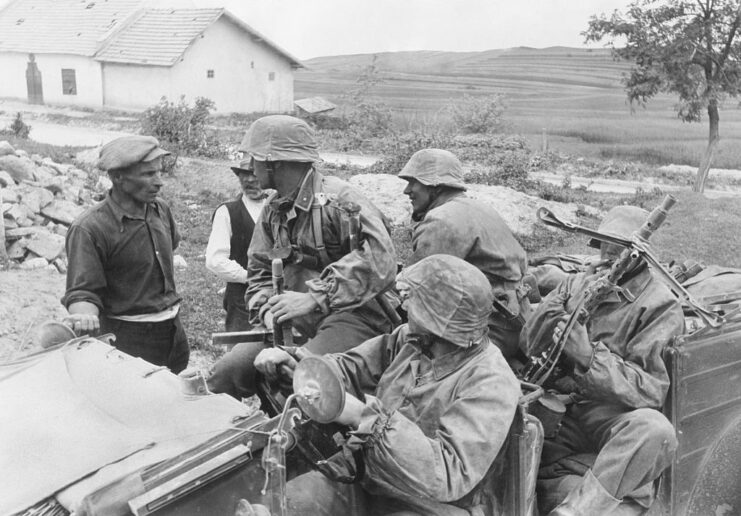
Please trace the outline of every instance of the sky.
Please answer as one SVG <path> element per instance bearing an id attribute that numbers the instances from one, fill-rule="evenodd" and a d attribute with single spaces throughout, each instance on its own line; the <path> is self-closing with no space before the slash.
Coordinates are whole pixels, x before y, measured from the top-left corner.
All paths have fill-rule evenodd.
<path id="1" fill-rule="evenodd" d="M 200 7 L 222 5 L 297 58 L 306 59 L 317 56 L 413 50 L 475 51 L 525 46 L 540 48 L 552 46 L 584 47 L 582 33 L 586 28 L 591 15 L 625 9 L 629 0 L 177 0 L 192 2 Z"/>
<path id="2" fill-rule="evenodd" d="M 592 14 L 609 13 L 616 9 L 624 11 L 630 0 L 146 0 L 146 5 L 153 7 L 225 7 L 290 54 L 303 60 L 318 56 L 412 50 L 474 51 L 525 46 L 540 48 L 552 46 L 584 47 L 582 33 L 585 29 Z M 0 0 L 1 9 L 9 0 Z"/>

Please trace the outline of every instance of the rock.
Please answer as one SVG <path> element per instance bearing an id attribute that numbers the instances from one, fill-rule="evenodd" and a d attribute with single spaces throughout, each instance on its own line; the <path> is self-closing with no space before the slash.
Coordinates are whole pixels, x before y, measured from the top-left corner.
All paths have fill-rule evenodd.
<path id="1" fill-rule="evenodd" d="M 68 233 L 68 228 L 62 224 L 57 224 L 54 228 L 53 232 L 64 237 L 66 237 L 67 231 Z"/>
<path id="2" fill-rule="evenodd" d="M 35 213 L 40 213 L 41 209 L 50 204 L 54 199 L 54 194 L 47 189 L 42 187 L 27 187 L 21 189 L 21 204 L 25 205 Z"/>
<path id="3" fill-rule="evenodd" d="M 21 157 L 10 155 L 0 156 L 0 169 L 7 171 L 16 182 L 20 182 L 24 180 L 35 180 L 35 166 L 31 160 L 25 157 Z"/>
<path id="4" fill-rule="evenodd" d="M 15 150 L 11 144 L 7 141 L 0 141 L 0 156 L 11 155 L 15 155 Z"/>
<path id="5" fill-rule="evenodd" d="M 20 239 L 11 243 L 7 248 L 7 253 L 9 258 L 15 260 L 22 260 L 26 253 L 26 239 Z"/>
<path id="6" fill-rule="evenodd" d="M 41 161 L 42 165 L 49 168 L 53 170 L 58 174 L 65 174 L 68 169 L 69 169 L 70 165 L 62 164 L 58 163 L 54 161 L 48 157 L 44 157 Z"/>
<path id="7" fill-rule="evenodd" d="M 29 250 L 50 262 L 54 260 L 63 253 L 65 244 L 65 238 L 57 234 L 46 232 L 37 232 L 28 239 L 27 248 Z"/>
<path id="8" fill-rule="evenodd" d="M 37 166 L 42 164 L 43 160 L 43 158 L 41 155 L 37 154 L 33 153 L 35 154 L 30 155 L 30 158 Z"/>
<path id="9" fill-rule="evenodd" d="M 5 187 L 11 186 L 15 186 L 16 183 L 12 177 L 8 172 L 4 170 L 0 170 L 0 186 Z"/>
<path id="10" fill-rule="evenodd" d="M 55 259 L 52 263 L 56 269 L 59 273 L 65 274 L 67 270 L 67 263 L 65 259 L 61 257 Z"/>
<path id="11" fill-rule="evenodd" d="M 84 208 L 69 201 L 56 199 L 41 210 L 42 215 L 56 222 L 70 225 L 77 217 L 83 213 Z"/>
<path id="12" fill-rule="evenodd" d="M 28 152 L 22 149 L 16 149 L 16 153 L 15 151 L 16 156 L 28 158 L 29 155 Z"/>
<path id="13" fill-rule="evenodd" d="M 11 219 L 16 221 L 20 226 L 20 220 L 28 218 L 28 209 L 20 204 L 16 203 L 11 205 L 11 208 L 4 213 L 4 216 Z"/>
<path id="14" fill-rule="evenodd" d="M 86 167 L 95 168 L 99 159 L 100 147 L 85 150 L 78 152 L 76 156 L 74 161 L 82 166 Z"/>
<path id="15" fill-rule="evenodd" d="M 33 257 L 35 258 L 30 258 L 21 263 L 19 268 L 25 270 L 46 268 L 49 264 L 47 260 L 41 257 Z"/>
<path id="16" fill-rule="evenodd" d="M 183 257 L 182 255 L 177 255 L 177 254 L 173 256 L 173 264 L 176 269 L 185 269 L 189 266 L 188 265 L 186 261 Z"/>
<path id="17" fill-rule="evenodd" d="M 21 195 L 18 187 L 14 186 L 2 188 L 0 190 L 0 203 L 9 203 L 16 204 L 20 202 Z"/>
<path id="18" fill-rule="evenodd" d="M 395 176 L 386 174 L 360 174 L 351 177 L 349 182 L 360 189 L 368 199 L 380 209 L 393 225 L 397 226 L 408 224 L 411 219 L 411 205 L 407 197 L 402 193 L 408 182 Z"/>
<path id="19" fill-rule="evenodd" d="M 44 166 L 40 166 L 36 168 L 35 174 L 37 182 L 39 182 L 42 186 L 51 182 L 59 175 L 52 169 L 48 167 Z"/>
<path id="20" fill-rule="evenodd" d="M 44 227 L 34 226 L 21 228 L 11 229 L 6 229 L 6 239 L 10 240 L 17 239 L 29 236 L 39 232 L 48 232 Z"/>
<path id="21" fill-rule="evenodd" d="M 95 190 L 101 192 L 105 192 L 109 191 L 112 187 L 112 183 L 109 177 L 102 175 L 98 177 L 98 180 L 95 186 Z"/>
<path id="22" fill-rule="evenodd" d="M 8 218 L 4 218 L 4 223 L 6 232 L 8 230 L 15 229 L 18 227 L 17 223 L 13 220 Z"/>

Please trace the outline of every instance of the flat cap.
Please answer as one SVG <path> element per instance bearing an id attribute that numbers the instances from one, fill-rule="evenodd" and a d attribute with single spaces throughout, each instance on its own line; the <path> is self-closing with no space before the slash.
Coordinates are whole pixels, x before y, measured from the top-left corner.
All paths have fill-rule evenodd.
<path id="1" fill-rule="evenodd" d="M 230 167 L 233 172 L 238 175 L 241 172 L 254 172 L 254 158 L 249 157 L 243 160 L 237 165 Z"/>
<path id="2" fill-rule="evenodd" d="M 157 139 L 151 136 L 135 135 L 117 138 L 107 143 L 101 148 L 97 165 L 98 168 L 105 171 L 126 168 L 141 162 L 148 162 L 165 155 L 169 155 L 171 153 L 159 147 L 159 143 Z"/>

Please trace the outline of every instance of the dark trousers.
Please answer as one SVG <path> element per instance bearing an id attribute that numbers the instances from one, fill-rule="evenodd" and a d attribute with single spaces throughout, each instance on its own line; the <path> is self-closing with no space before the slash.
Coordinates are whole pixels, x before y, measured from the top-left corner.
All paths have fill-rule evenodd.
<path id="1" fill-rule="evenodd" d="M 265 348 L 263 343 L 239 343 L 214 364 L 207 382 L 210 390 L 216 393 L 226 393 L 238 399 L 245 398 L 257 393 L 257 385 L 260 380 L 253 364 L 257 354 Z M 346 351 L 383 332 L 376 324 L 355 312 L 341 312 L 328 315 L 320 324 L 315 336 L 303 346 L 314 354 L 338 353 Z"/>
<path id="2" fill-rule="evenodd" d="M 187 367 L 189 358 L 189 348 L 186 334 L 180 321 L 179 314 L 173 319 L 154 323 L 146 322 L 133 322 L 101 317 L 101 333 L 113 333 L 116 338 L 113 344 L 117 349 L 132 356 L 141 358 L 155 365 L 166 366 L 176 375 Z"/>
<path id="3" fill-rule="evenodd" d="M 225 331 L 229 332 L 246 331 L 252 328 L 249 313 L 246 307 L 244 297 L 246 289 L 246 284 L 228 283 L 224 296 L 223 302 L 223 306 L 226 311 L 225 327 Z"/>

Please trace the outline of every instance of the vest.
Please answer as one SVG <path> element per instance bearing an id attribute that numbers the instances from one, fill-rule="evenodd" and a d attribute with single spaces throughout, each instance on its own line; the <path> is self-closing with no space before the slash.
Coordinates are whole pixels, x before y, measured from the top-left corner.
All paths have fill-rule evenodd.
<path id="1" fill-rule="evenodd" d="M 231 226 L 230 253 L 229 258 L 240 264 L 243 268 L 247 269 L 248 258 L 247 253 L 254 229 L 255 223 L 244 205 L 241 194 L 236 200 L 223 203 L 226 207 L 229 214 Z M 244 303 L 244 296 L 246 289 L 246 284 L 228 282 L 224 296 L 224 304 L 226 308 L 227 299 L 233 299 L 240 305 Z"/>

